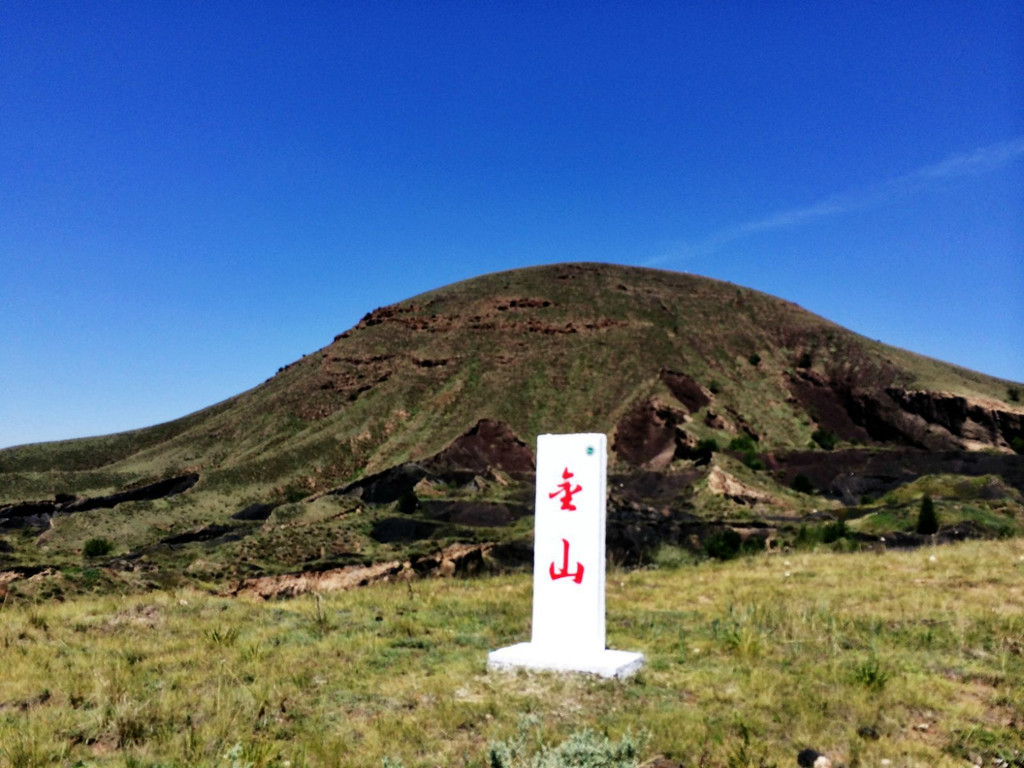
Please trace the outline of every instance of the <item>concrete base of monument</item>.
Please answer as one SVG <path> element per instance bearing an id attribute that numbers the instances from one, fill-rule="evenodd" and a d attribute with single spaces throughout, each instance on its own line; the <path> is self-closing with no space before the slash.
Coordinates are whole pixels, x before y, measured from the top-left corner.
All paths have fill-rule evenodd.
<path id="1" fill-rule="evenodd" d="M 586 673 L 608 678 L 626 678 L 638 671 L 644 662 L 642 653 L 606 649 L 602 651 L 579 653 L 570 653 L 539 647 L 533 643 L 526 642 L 502 648 L 488 654 L 488 668 L 494 670 L 510 670 L 521 668 L 544 671 Z"/>

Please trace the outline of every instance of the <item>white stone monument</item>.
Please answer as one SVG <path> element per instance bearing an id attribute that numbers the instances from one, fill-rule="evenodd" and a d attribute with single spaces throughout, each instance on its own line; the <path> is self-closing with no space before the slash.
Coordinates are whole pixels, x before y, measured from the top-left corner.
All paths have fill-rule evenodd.
<path id="1" fill-rule="evenodd" d="M 606 649 L 605 616 L 606 438 L 604 434 L 539 435 L 538 439 L 536 484 L 532 640 L 490 652 L 487 665 L 492 669 L 529 668 L 541 670 L 591 673 L 606 677 L 626 677 L 639 669 L 644 657 L 639 653 Z"/>

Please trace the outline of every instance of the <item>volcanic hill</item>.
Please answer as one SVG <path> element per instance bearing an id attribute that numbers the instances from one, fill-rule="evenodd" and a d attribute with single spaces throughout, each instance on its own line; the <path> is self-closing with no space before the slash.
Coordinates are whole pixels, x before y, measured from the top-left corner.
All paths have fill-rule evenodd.
<path id="1" fill-rule="evenodd" d="M 1019 534 L 1024 528 L 1024 387 L 866 339 L 778 298 L 719 281 L 680 273 L 600 264 L 564 264 L 485 275 L 375 310 L 323 348 L 292 363 L 250 391 L 173 422 L 111 436 L 15 447 L 0 451 L 0 572 L 0 587 L 46 572 L 51 592 L 122 577 L 160 585 L 187 579 L 219 584 L 299 572 L 393 575 L 404 570 L 458 570 L 482 565 L 484 557 L 510 562 L 529 559 L 534 439 L 544 432 L 604 431 L 610 437 L 609 547 L 620 562 L 640 562 L 669 546 L 726 555 L 739 547 L 815 541 L 856 547 L 880 540 L 914 543 L 917 508 L 925 493 L 935 500 L 942 538 Z"/>

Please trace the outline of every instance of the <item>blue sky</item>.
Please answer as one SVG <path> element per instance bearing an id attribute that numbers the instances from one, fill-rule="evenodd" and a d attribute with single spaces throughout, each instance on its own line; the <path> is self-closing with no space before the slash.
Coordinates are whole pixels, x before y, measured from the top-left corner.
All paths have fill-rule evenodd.
<path id="1" fill-rule="evenodd" d="M 121 431 L 173 419 L 250 388 L 300 356 L 324 345 L 369 310 L 478 273 L 563 261 L 602 261 L 693 272 L 773 293 L 872 338 L 1019 382 L 1024 380 L 1024 6 L 1014 2 L 712 2 L 672 3 L 432 2 L 5 2 L 0 10 L 0 446 Z"/>

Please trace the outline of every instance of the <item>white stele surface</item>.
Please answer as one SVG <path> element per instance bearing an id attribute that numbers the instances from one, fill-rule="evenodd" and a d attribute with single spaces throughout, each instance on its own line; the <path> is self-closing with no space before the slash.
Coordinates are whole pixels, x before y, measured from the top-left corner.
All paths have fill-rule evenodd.
<path id="1" fill-rule="evenodd" d="M 488 666 L 494 669 L 525 667 L 544 670 L 585 672 L 610 677 L 624 677 L 640 669 L 642 654 L 608 650 L 605 646 L 605 625 L 606 435 L 598 433 L 538 436 L 537 451 L 537 481 L 535 503 L 535 548 L 532 640 L 489 653 Z"/>
<path id="2" fill-rule="evenodd" d="M 549 435 L 538 436 L 535 512 L 534 579 L 532 643 L 556 653 L 576 653 L 605 650 L 605 530 L 606 508 L 606 438 L 604 434 Z M 565 484 L 572 490 L 581 489 L 570 498 L 574 511 L 562 510 Z M 552 579 L 552 566 L 558 574 L 564 571 L 573 574 L 583 567 L 580 584 L 572 577 Z M 567 470 L 573 477 L 563 478 Z M 565 542 L 569 544 L 567 558 Z"/>

